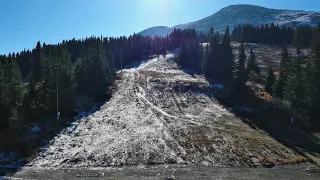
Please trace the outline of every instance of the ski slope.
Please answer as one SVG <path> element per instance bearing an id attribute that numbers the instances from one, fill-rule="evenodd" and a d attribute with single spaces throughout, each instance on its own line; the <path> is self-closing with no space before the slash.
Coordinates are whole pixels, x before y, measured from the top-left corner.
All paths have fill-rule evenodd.
<path id="1" fill-rule="evenodd" d="M 165 57 L 161 56 L 145 61 L 134 67 L 123 69 L 121 80 L 117 80 L 115 85 L 116 89 L 111 99 L 98 110 L 87 117 L 80 119 L 75 129 L 71 131 L 66 130 L 57 135 L 27 166 L 38 168 L 62 168 L 101 167 L 127 165 L 184 164 L 193 165 L 222 166 L 260 165 L 267 159 L 280 161 L 296 157 L 297 154 L 263 133 L 252 129 L 219 103 L 214 97 L 216 92 L 224 91 L 223 86 L 218 84 L 210 84 L 203 76 L 188 74 L 186 70 L 181 70 L 174 61 L 175 53 L 170 53 Z"/>

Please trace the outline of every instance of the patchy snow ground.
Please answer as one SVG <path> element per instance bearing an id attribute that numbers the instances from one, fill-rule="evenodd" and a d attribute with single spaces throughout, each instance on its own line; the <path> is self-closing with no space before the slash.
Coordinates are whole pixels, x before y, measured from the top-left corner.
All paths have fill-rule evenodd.
<path id="1" fill-rule="evenodd" d="M 215 85 L 208 83 L 202 76 L 189 74 L 179 69 L 173 59 L 175 54 L 169 54 L 165 57 L 157 58 L 142 62 L 138 67 L 123 70 L 122 79 L 116 82 L 116 89 L 112 98 L 92 114 L 79 120 L 72 131 L 63 132 L 57 135 L 49 144 L 28 166 L 35 167 L 55 168 L 80 167 L 103 167 L 117 165 L 160 164 L 190 164 L 218 166 L 261 165 L 266 159 L 271 160 L 284 161 L 297 156 L 294 152 L 263 133 L 254 130 L 249 127 L 225 108 L 220 105 L 214 98 L 214 92 L 224 90 L 224 86 L 219 84 Z"/>

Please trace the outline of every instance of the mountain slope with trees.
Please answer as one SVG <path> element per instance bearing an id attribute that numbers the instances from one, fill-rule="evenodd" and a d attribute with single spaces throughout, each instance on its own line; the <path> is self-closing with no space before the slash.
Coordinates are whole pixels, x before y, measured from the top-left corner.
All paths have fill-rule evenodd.
<path id="1" fill-rule="evenodd" d="M 300 25 L 306 25 L 317 26 L 320 22 L 320 12 L 310 12 L 295 10 L 287 10 L 271 9 L 263 7 L 251 5 L 244 5 L 232 5 L 224 8 L 212 15 L 197 21 L 184 24 L 177 25 L 172 28 L 163 26 L 149 28 L 139 33 L 139 34 L 147 36 L 161 36 L 166 35 L 174 29 L 194 29 L 198 32 L 206 33 L 209 31 L 210 27 L 214 27 L 217 31 L 223 32 L 226 27 L 229 26 L 231 30 L 238 25 L 245 24 L 249 24 L 255 26 L 269 24 L 273 23 L 280 26 L 285 25 L 291 27 L 296 27 Z"/>
<path id="2" fill-rule="evenodd" d="M 1 99 L 0 103 L 1 113 L 1 128 L 4 129 L 10 124 L 9 119 L 11 117 L 27 121 L 35 122 L 45 117 L 52 117 L 56 116 L 57 110 L 57 100 L 59 100 L 59 112 L 65 116 L 71 116 L 75 105 L 75 101 L 77 97 L 91 97 L 102 100 L 110 96 L 108 89 L 114 82 L 116 69 L 121 68 L 137 60 L 143 59 L 155 54 L 165 54 L 168 50 L 176 48 L 180 46 L 181 40 L 187 38 L 186 32 L 176 30 L 169 36 L 152 38 L 134 34 L 128 37 L 111 38 L 93 37 L 79 40 L 71 39 L 55 45 L 48 45 L 38 42 L 35 49 L 0 56 L 1 94 Z"/>
<path id="3" fill-rule="evenodd" d="M 265 156 L 259 156 L 260 165 L 270 163 L 266 158 L 269 154 L 265 150 L 275 145 L 274 154 L 281 148 L 286 156 L 293 158 L 288 161 L 275 155 L 272 163 L 287 164 L 304 162 L 308 159 L 297 154 L 287 155 L 287 149 L 273 139 L 266 138 L 272 142 L 265 143 L 265 132 L 279 139 L 279 132 L 273 132 L 283 126 L 289 134 L 299 134 L 298 145 L 304 147 L 310 146 L 313 150 L 319 147 L 309 136 L 294 128 L 288 128 L 285 124 L 288 117 L 296 117 L 298 126 L 308 130 L 318 131 L 319 89 L 318 84 L 319 68 L 319 27 L 299 26 L 295 29 L 291 29 L 293 36 L 291 43 L 295 50 L 288 50 L 288 40 L 284 41 L 282 51 L 277 68 L 271 69 L 268 64 L 264 68 L 259 67 L 260 55 L 254 45 L 249 48 L 246 41 L 262 42 L 258 35 L 253 39 L 245 39 L 243 35 L 247 30 L 242 29 L 240 35 L 232 35 L 228 25 L 222 35 L 211 27 L 208 33 L 199 33 L 194 29 L 183 30 L 175 29 L 167 36 L 154 38 L 135 34 L 128 37 L 109 38 L 97 37 L 75 40 L 67 40 L 55 45 L 42 44 L 38 42 L 35 49 L 1 56 L 0 71 L 1 78 L 0 85 L 2 89 L 0 103 L 1 117 L 0 121 L 3 134 L 16 131 L 15 126 L 34 123 L 57 124 L 52 120 L 57 114 L 57 99 L 60 103 L 59 110 L 63 117 L 72 118 L 76 105 L 76 99 L 80 97 L 91 97 L 98 101 L 104 101 L 112 97 L 111 91 L 117 78 L 127 80 L 130 85 L 122 84 L 117 106 L 108 107 L 104 106 L 107 112 L 119 112 L 119 107 L 131 112 L 134 120 L 139 120 L 139 114 L 135 114 L 126 104 L 121 104 L 121 98 L 124 102 L 133 97 L 137 97 L 132 105 L 140 111 L 148 109 L 146 117 L 160 117 L 156 123 L 162 127 L 169 125 L 180 127 L 177 120 L 188 127 L 200 126 L 200 129 L 190 129 L 193 133 L 189 138 L 195 141 L 202 129 L 209 127 L 205 123 L 215 123 L 215 119 L 220 118 L 224 120 L 225 116 L 216 115 L 216 112 L 243 120 L 241 125 L 243 129 L 256 129 L 249 136 L 254 136 L 256 132 L 263 137 L 254 140 L 266 145 L 263 150 Z M 99 118 L 96 122 L 101 122 L 112 129 L 115 136 L 122 130 L 130 134 L 127 130 L 128 125 L 139 126 L 139 121 L 130 121 L 122 122 L 113 120 L 120 117 L 112 113 L 112 120 L 107 120 L 108 114 L 98 112 Z M 264 99 L 257 97 L 248 84 L 253 77 L 265 83 L 264 89 L 271 98 Z M 158 57 L 147 63 L 142 62 L 140 68 L 124 73 L 116 73 L 116 69 L 120 69 L 138 60 L 145 60 L 153 57 Z M 240 162 L 236 157 L 240 154 L 232 153 L 225 156 L 224 166 L 230 157 L 238 164 L 253 164 L 252 160 L 245 154 Z M 148 159 L 151 163 L 163 162 L 167 163 L 171 161 L 170 157 L 160 160 L 150 154 L 143 157 L 132 157 L 138 161 Z M 280 98 L 280 103 L 289 103 L 289 109 L 283 109 L 272 106 L 272 98 Z M 177 64 L 172 65 L 165 57 L 168 51 L 180 48 L 175 58 L 173 54 L 169 55 Z M 250 141 L 244 141 L 243 150 L 249 147 L 258 155 L 261 151 Z M 178 155 L 173 163 L 193 162 L 183 155 Z M 209 117 L 204 118 L 194 110 L 200 107 L 203 113 L 212 112 Z M 268 34 L 272 37 L 272 32 L 279 27 L 268 28 L 260 26 Z M 121 159 L 114 162 L 108 156 L 108 165 L 121 165 Z M 287 137 L 280 133 L 280 139 L 290 144 L 292 139 Z M 175 105 L 171 106 L 163 102 L 157 102 L 163 98 L 168 99 Z M 235 127 L 230 130 L 233 140 L 225 143 L 233 144 Z M 311 46 L 311 53 L 305 53 L 303 47 Z M 79 126 L 86 126 L 88 120 L 77 122 Z M 188 148 L 188 144 L 183 144 L 185 149 L 191 149 L 191 153 L 196 152 L 195 148 Z M 188 106 L 196 99 L 197 106 L 193 108 Z M 76 162 L 80 159 L 73 157 L 67 164 Z M 11 147 L 1 146 L 2 150 L 12 151 Z M 239 46 L 234 48 L 232 38 L 238 42 Z M 312 35 L 306 34 L 304 30 L 311 28 Z M 201 164 L 199 159 L 195 153 L 193 158 L 198 160 L 196 164 Z M 161 69 L 161 65 L 171 66 L 167 69 Z M 277 128 L 270 128 L 270 123 L 276 124 Z M 90 138 L 94 137 L 95 131 L 90 131 Z M 147 92 L 151 81 L 153 89 Z M 15 149 L 20 142 L 13 141 Z M 216 157 L 212 157 L 211 163 L 216 163 Z M 266 41 L 271 46 L 275 46 L 272 41 Z M 82 144 L 83 137 L 76 139 Z M 33 146 L 29 145 L 28 149 L 33 152 Z M 92 126 L 99 127 L 94 120 Z M 270 122 L 266 119 L 280 119 Z M 77 127 L 69 133 L 77 132 Z M 60 142 L 64 143 L 64 133 Z M 203 139 L 202 143 L 208 143 L 207 139 Z M 194 114 L 184 113 L 187 111 L 194 112 Z M 207 103 L 208 107 L 203 106 L 203 102 Z M 311 39 L 303 40 L 310 35 Z M 196 141 L 193 147 L 198 147 Z M 184 143 L 189 139 L 182 139 Z M 169 140 L 174 139 L 174 134 Z M 22 154 L 27 154 L 25 149 Z M 68 146 L 65 150 L 70 151 Z M 177 74 L 178 78 L 174 79 Z"/>

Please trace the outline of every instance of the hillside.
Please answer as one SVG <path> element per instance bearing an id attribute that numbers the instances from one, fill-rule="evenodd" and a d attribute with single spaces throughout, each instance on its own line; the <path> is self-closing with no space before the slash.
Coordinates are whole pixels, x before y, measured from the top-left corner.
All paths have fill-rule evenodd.
<path id="1" fill-rule="evenodd" d="M 185 29 L 192 28 L 196 29 L 199 32 L 207 33 L 210 27 L 214 27 L 215 30 L 220 31 L 224 31 L 224 30 L 228 24 L 232 30 L 237 24 L 245 24 L 260 25 L 269 23 L 273 23 L 281 25 L 296 26 L 302 24 L 309 24 L 314 26 L 320 23 L 320 12 L 310 12 L 295 10 L 286 10 L 270 9 L 258 6 L 248 5 L 232 5 L 224 8 L 212 15 L 197 21 L 185 24 L 177 25 L 173 27 L 164 27 L 166 26 L 152 27 L 139 33 L 143 35 L 160 36 L 166 35 L 170 32 L 175 28 Z"/>
<path id="2" fill-rule="evenodd" d="M 193 74 L 189 71 L 180 69 L 173 60 L 174 52 L 165 57 L 155 58 L 146 61 L 138 62 L 124 70 L 122 74 L 118 71 L 118 79 L 115 86 L 113 97 L 98 110 L 86 118 L 80 119 L 75 126 L 67 129 L 58 134 L 48 145 L 44 147 L 38 156 L 27 165 L 33 168 L 45 167 L 49 168 L 102 167 L 120 165 L 126 165 L 181 164 L 214 166 L 218 167 L 235 166 L 265 166 L 297 163 L 309 161 L 306 157 L 301 155 L 302 152 L 279 142 L 291 142 L 295 138 L 294 143 L 303 146 L 313 147 L 310 137 L 299 130 L 274 121 L 265 121 L 263 117 L 259 119 L 267 129 L 259 128 L 262 124 L 256 124 L 251 118 L 245 119 L 235 114 L 240 113 L 252 113 L 259 110 L 249 106 L 233 105 L 224 105 L 222 100 L 228 91 L 228 86 L 208 82 L 203 76 Z M 269 127 L 279 127 L 279 129 L 271 128 Z"/>
<path id="3" fill-rule="evenodd" d="M 201 75 L 195 74 L 190 70 L 178 66 L 175 60 L 178 50 L 170 52 L 164 56 L 153 56 L 146 60 L 134 62 L 116 73 L 117 77 L 113 87 L 111 100 L 94 105 L 89 111 L 80 111 L 76 120 L 65 118 L 60 120 L 52 119 L 54 123 L 50 125 L 46 123 L 33 124 L 29 130 L 15 141 L 19 147 L 30 146 L 34 143 L 38 144 L 31 154 L 20 155 L 13 150 L 9 153 L 0 153 L 0 180 L 2 174 L 11 175 L 18 178 L 27 178 L 44 177 L 54 179 L 64 179 L 88 177 L 100 178 L 109 177 L 124 179 L 171 179 L 167 177 L 177 177 L 177 179 L 192 179 L 191 177 L 198 179 L 212 179 L 213 176 L 225 179 L 273 179 L 277 177 L 288 179 L 318 179 L 320 170 L 315 166 L 320 164 L 319 152 L 320 146 L 320 134 L 306 132 L 297 125 L 290 124 L 290 114 L 277 106 L 277 101 L 262 98 L 257 92 L 263 90 L 266 69 L 271 66 L 278 72 L 281 46 L 252 43 L 245 43 L 245 52 L 247 56 L 251 47 L 256 55 L 258 64 L 262 70 L 262 74 L 258 81 L 250 76 L 248 83 L 249 91 L 242 93 L 240 98 L 231 95 L 232 85 L 215 81 L 210 82 Z M 240 43 L 232 42 L 231 45 L 236 59 Z M 289 46 L 289 51 L 294 53 L 295 49 Z M 302 53 L 308 53 L 309 49 L 304 49 Z M 13 143 L 5 140 L 2 144 Z M 2 134 L 4 138 L 12 135 Z M 27 150 L 23 147 L 22 152 Z"/>
<path id="4" fill-rule="evenodd" d="M 160 36 L 164 36 L 168 34 L 172 31 L 172 28 L 164 26 L 155 26 L 157 27 L 152 27 L 147 29 L 142 32 L 138 33 L 143 35 L 146 36 L 156 36 L 156 35 Z"/>
<path id="5" fill-rule="evenodd" d="M 245 48 L 247 57 L 249 57 L 249 53 L 251 48 L 252 48 L 256 56 L 259 67 L 264 69 L 267 71 L 268 67 L 272 67 L 275 72 L 278 72 L 280 67 L 280 63 L 281 57 L 282 46 L 278 45 L 273 45 L 257 43 L 245 43 Z M 238 54 L 238 50 L 240 46 L 240 42 L 232 42 L 231 45 L 233 49 L 233 52 L 235 56 Z M 293 46 L 289 46 L 288 49 L 289 53 L 294 55 L 296 54 L 296 50 Z M 305 47 L 302 51 L 303 56 L 304 55 L 308 55 L 310 50 L 310 49 L 306 48 Z"/>

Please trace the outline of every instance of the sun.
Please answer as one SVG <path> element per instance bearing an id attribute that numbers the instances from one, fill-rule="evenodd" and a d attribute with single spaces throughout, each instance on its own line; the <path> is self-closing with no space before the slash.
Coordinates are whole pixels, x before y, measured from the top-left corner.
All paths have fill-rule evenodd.
<path id="1" fill-rule="evenodd" d="M 171 16 L 173 11 L 173 4 L 176 4 L 177 0 L 137 0 L 137 9 L 139 12 L 140 13 L 144 13 L 147 17 L 144 18 L 152 19 L 154 23 L 158 21 L 157 25 L 161 24 L 162 25 L 166 23 Z"/>

